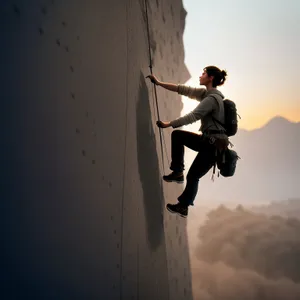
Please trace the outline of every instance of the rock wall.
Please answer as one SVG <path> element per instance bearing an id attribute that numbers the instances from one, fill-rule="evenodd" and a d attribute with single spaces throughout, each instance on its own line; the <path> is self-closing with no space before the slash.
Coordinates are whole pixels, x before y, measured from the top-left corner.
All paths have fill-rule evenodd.
<path id="1" fill-rule="evenodd" d="M 144 78 L 150 73 L 145 2 L 140 0 L 80 1 L 3 0 L 0 5 L 1 29 L 1 81 L 2 103 L 1 115 L 2 127 L 1 160 L 1 229 L 1 299 L 192 299 L 191 278 L 185 220 L 169 214 L 165 209 L 166 202 L 175 202 L 181 188 L 177 185 L 163 183 L 161 177 L 168 168 L 170 157 L 170 128 L 164 130 L 164 167 L 162 162 L 159 132 L 155 124 L 157 116 L 153 85 Z M 161 79 L 172 82 L 185 82 L 190 76 L 184 64 L 183 34 L 186 13 L 180 0 L 149 1 L 148 12 L 153 72 Z M 180 96 L 157 87 L 160 118 L 169 120 L 178 117 L 182 108 Z"/>

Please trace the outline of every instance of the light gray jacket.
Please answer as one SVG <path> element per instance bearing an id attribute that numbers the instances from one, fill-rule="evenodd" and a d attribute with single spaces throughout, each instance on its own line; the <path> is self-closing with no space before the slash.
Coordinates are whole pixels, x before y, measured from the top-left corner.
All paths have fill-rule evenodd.
<path id="1" fill-rule="evenodd" d="M 186 96 L 192 99 L 198 100 L 200 102 L 196 108 L 192 111 L 184 116 L 178 118 L 170 122 L 172 127 L 175 128 L 185 125 L 193 123 L 201 119 L 201 126 L 199 131 L 203 132 L 208 129 L 211 130 L 219 130 L 224 129 L 221 125 L 212 118 L 213 117 L 220 121 L 222 123 L 224 123 L 224 107 L 223 103 L 224 95 L 220 91 L 215 88 L 208 91 L 204 88 L 196 88 L 178 84 L 178 94 Z M 210 95 L 214 94 L 215 98 Z"/>

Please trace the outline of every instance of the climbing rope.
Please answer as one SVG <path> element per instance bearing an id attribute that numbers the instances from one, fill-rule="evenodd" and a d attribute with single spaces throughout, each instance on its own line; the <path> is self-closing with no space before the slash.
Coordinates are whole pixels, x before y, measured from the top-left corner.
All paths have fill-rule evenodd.
<path id="1" fill-rule="evenodd" d="M 149 61 L 149 66 L 151 74 L 152 75 L 153 75 L 152 68 L 152 60 L 150 42 L 150 32 L 149 28 L 148 11 L 147 6 L 148 8 L 148 2 L 149 1 L 145 0 L 145 4 L 147 32 L 148 41 Z M 162 139 L 164 142 L 164 144 L 166 153 L 167 153 L 166 148 L 165 140 L 162 132 L 162 128 L 159 127 L 160 137 L 161 153 L 162 159 L 163 171 L 164 173 L 164 157 Z M 157 112 L 157 116 L 158 120 L 160 120 L 160 116 L 159 113 L 157 95 L 156 88 L 156 84 L 154 84 L 154 91 L 156 107 Z M 167 259 L 167 254 L 166 252 L 165 258 L 165 262 L 168 270 L 167 273 L 168 278 L 167 282 L 169 283 L 170 282 L 169 277 L 169 263 Z M 168 294 L 167 299 L 169 300 L 170 298 L 170 291 L 169 293 L 170 286 L 168 289 Z M 165 250 L 167 250 L 167 248 L 165 245 Z M 169 164 L 169 160 L 168 160 L 168 164 Z M 168 158 L 168 156 L 167 155 L 167 160 Z"/>
<path id="2" fill-rule="evenodd" d="M 150 62 L 149 65 L 151 75 L 153 75 L 152 60 L 151 52 L 150 39 L 149 21 L 148 18 L 148 8 L 147 10 L 148 5 L 148 1 L 146 0 L 145 1 L 146 19 L 148 43 L 149 61 Z M 162 131 L 162 128 L 159 127 L 160 137 L 161 153 L 162 159 L 163 171 L 164 173 L 164 161 L 163 144 L 162 139 L 164 142 L 164 144 L 166 153 L 167 153 L 166 148 L 166 146 L 164 138 Z M 158 121 L 160 121 L 160 117 L 159 113 L 157 96 L 156 85 L 155 83 L 154 86 L 154 92 L 156 104 L 156 106 Z M 167 156 L 168 164 L 170 164 L 168 158 Z"/>

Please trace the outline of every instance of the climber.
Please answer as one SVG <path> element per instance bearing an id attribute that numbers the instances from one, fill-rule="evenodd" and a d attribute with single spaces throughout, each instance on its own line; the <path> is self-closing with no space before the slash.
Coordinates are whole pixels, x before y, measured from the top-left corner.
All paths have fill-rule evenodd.
<path id="1" fill-rule="evenodd" d="M 171 174 L 162 176 L 164 181 L 169 182 L 184 183 L 184 177 L 183 170 L 185 170 L 184 161 L 184 146 L 198 152 L 186 176 L 187 183 L 183 192 L 178 198 L 178 204 L 172 204 L 168 203 L 166 207 L 171 213 L 176 213 L 183 217 L 187 217 L 188 213 L 188 207 L 192 205 L 197 194 L 199 179 L 207 173 L 215 163 L 218 150 L 222 151 L 227 148 L 229 141 L 224 128 L 220 123 L 224 123 L 224 107 L 223 103 L 224 96 L 216 87 L 224 84 L 227 75 L 226 71 L 220 69 L 215 66 L 207 66 L 199 78 L 200 82 L 198 82 L 206 88 L 194 88 L 186 85 L 169 83 L 159 81 L 154 74 L 146 77 L 153 83 L 166 89 L 199 101 L 200 102 L 194 110 L 184 116 L 171 121 L 157 121 L 157 126 L 161 128 L 166 128 L 170 127 L 175 128 L 201 120 L 200 134 L 177 129 L 172 132 L 171 137 L 171 161 L 170 168 L 173 172 Z"/>

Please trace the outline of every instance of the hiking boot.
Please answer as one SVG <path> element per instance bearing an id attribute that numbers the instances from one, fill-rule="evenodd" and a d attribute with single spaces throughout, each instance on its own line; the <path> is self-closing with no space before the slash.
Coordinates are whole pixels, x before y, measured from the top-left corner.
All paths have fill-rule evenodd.
<path id="1" fill-rule="evenodd" d="M 183 183 L 184 181 L 184 176 L 182 172 L 172 172 L 172 173 L 168 175 L 164 175 L 163 178 L 164 181 L 169 182 Z"/>
<path id="2" fill-rule="evenodd" d="M 186 218 L 188 214 L 188 207 L 184 205 L 180 204 L 182 203 L 178 203 L 176 204 L 167 204 L 166 206 L 167 210 L 171 212 L 171 213 L 175 213 L 179 215 L 184 218 Z"/>

